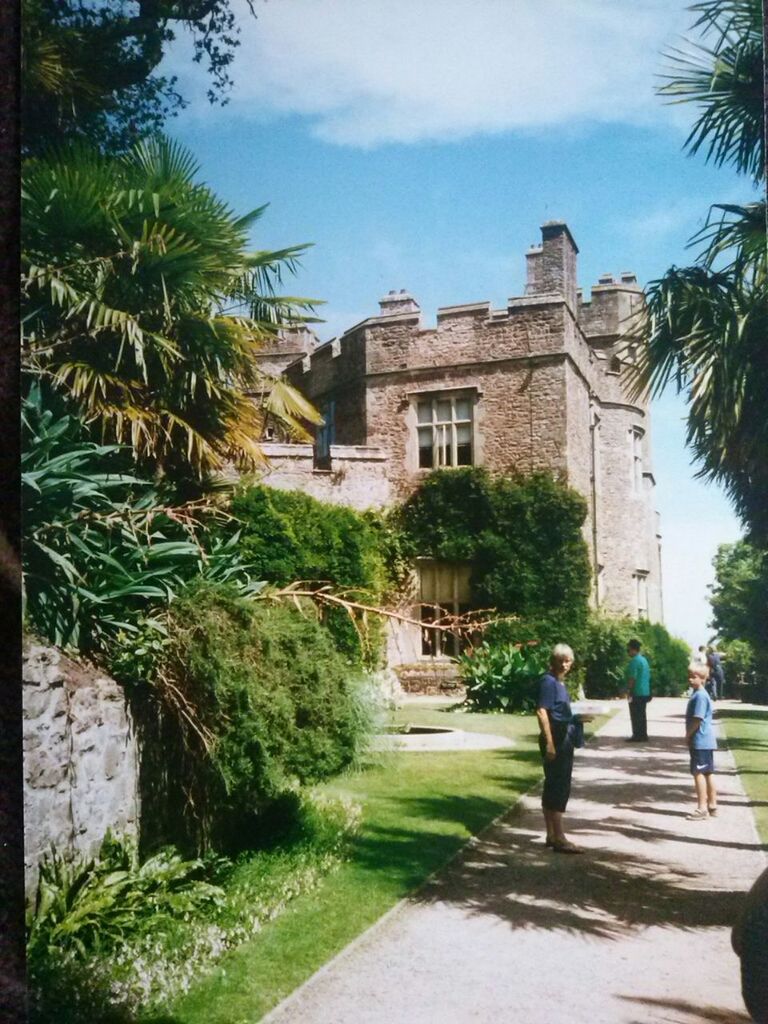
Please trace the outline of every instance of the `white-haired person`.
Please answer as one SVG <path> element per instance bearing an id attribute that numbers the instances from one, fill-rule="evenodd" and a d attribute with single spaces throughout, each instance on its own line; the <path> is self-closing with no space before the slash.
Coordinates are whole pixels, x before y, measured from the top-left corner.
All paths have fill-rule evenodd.
<path id="1" fill-rule="evenodd" d="M 698 807 L 686 817 L 691 820 L 704 820 L 717 814 L 717 796 L 714 778 L 714 750 L 718 748 L 714 731 L 712 701 L 706 689 L 709 672 L 708 666 L 692 662 L 688 669 L 688 681 L 692 691 L 686 710 L 686 741 L 690 754 L 690 770 L 693 777 Z"/>
<path id="2" fill-rule="evenodd" d="M 568 840 L 564 832 L 562 819 L 569 800 L 575 747 L 584 744 L 581 723 L 593 720 L 591 715 L 574 715 L 571 710 L 569 695 L 564 680 L 574 661 L 574 653 L 567 644 L 556 644 L 551 653 L 549 669 L 539 681 L 536 715 L 539 727 L 539 745 L 543 760 L 544 778 L 542 805 L 546 826 L 546 845 L 559 853 L 577 854 L 582 852 L 580 848 Z"/>

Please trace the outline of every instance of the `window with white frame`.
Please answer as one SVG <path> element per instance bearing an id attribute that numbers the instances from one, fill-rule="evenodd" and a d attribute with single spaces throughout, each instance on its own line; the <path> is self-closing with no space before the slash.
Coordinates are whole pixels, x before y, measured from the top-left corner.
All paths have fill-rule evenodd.
<path id="1" fill-rule="evenodd" d="M 648 572 L 639 570 L 633 574 L 633 579 L 635 587 L 635 601 L 637 609 L 637 618 L 648 618 Z"/>
<path id="2" fill-rule="evenodd" d="M 642 489 L 643 473 L 643 441 L 644 431 L 638 427 L 632 427 L 629 432 L 631 467 L 631 482 L 634 493 L 640 493 Z"/>
<path id="3" fill-rule="evenodd" d="M 418 446 L 418 468 L 429 469 L 444 467 L 473 465 L 473 394 L 469 392 L 460 392 L 455 394 L 445 393 L 419 396 L 416 403 Z"/>
<path id="4" fill-rule="evenodd" d="M 430 623 L 466 613 L 471 610 L 470 576 L 471 568 L 468 563 L 449 563 L 423 559 L 418 562 L 420 585 L 420 620 L 422 624 L 422 655 L 437 657 L 457 657 L 464 644 L 461 638 L 441 630 L 428 628 Z"/>

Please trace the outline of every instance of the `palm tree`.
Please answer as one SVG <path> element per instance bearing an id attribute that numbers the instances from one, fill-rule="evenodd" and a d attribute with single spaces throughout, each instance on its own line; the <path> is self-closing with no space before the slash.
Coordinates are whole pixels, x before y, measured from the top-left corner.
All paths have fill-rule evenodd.
<path id="1" fill-rule="evenodd" d="M 689 395 L 688 442 L 700 466 L 699 475 L 722 483 L 754 540 L 768 544 L 768 422 L 763 409 L 768 388 L 768 266 L 765 201 L 712 207 L 706 227 L 690 241 L 701 249 L 695 266 L 671 269 L 647 288 L 645 316 L 639 325 L 634 324 L 627 341 L 635 347 L 636 361 L 633 368 L 635 391 L 657 395 L 669 382 Z M 763 116 L 763 45 L 761 0 L 707 0 L 691 7 L 699 16 L 693 27 L 703 30 L 706 43 L 690 43 L 688 49 L 671 51 L 672 66 L 659 92 L 677 102 L 695 103 L 700 111 L 685 145 L 691 154 L 706 149 L 706 158 L 717 165 L 730 164 L 757 184 L 765 181 L 765 136 Z"/>
<path id="2" fill-rule="evenodd" d="M 239 218 L 206 186 L 195 181 L 198 168 L 189 152 L 164 138 L 142 142 L 123 157 L 110 157 L 84 145 L 26 162 L 23 178 L 23 363 L 50 387 L 67 394 L 83 419 L 107 441 L 130 445 L 138 462 L 167 472 L 192 470 L 198 476 L 233 461 L 248 469 L 264 462 L 259 443 L 267 417 L 279 415 L 291 436 L 306 438 L 305 424 L 322 422 L 311 405 L 284 382 L 267 379 L 258 370 L 253 353 L 284 324 L 311 320 L 312 300 L 277 295 L 283 270 L 294 271 L 305 245 L 274 252 L 248 252 L 248 234 L 265 207 Z"/>

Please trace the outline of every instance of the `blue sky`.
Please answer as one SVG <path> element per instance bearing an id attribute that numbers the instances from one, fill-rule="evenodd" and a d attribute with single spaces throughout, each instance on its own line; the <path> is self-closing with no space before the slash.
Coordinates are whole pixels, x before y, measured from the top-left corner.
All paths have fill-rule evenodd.
<path id="1" fill-rule="evenodd" d="M 540 238 L 539 225 L 549 219 L 566 219 L 580 248 L 579 279 L 586 292 L 602 273 L 633 270 L 643 283 L 692 258 L 685 241 L 701 226 L 711 203 L 748 199 L 749 184 L 681 153 L 692 110 L 663 104 L 653 92 L 666 63 L 661 51 L 681 45 L 692 16 L 678 0 L 311 0 L 255 0 L 257 20 L 248 15 L 245 0 L 236 0 L 243 32 L 233 71 L 236 84 L 226 107 L 211 107 L 204 98 L 205 76 L 190 61 L 189 41 L 179 38 L 168 61 L 191 105 L 170 125 L 171 134 L 189 146 L 200 160 L 202 177 L 239 212 L 270 202 L 252 240 L 257 249 L 313 242 L 287 292 L 325 299 L 317 332 L 324 341 L 378 310 L 378 299 L 390 289 L 406 288 L 419 300 L 428 326 L 439 306 L 490 299 L 497 307 L 524 289 L 524 251 Z M 707 591 L 716 545 L 739 537 L 739 526 L 719 490 L 696 480 L 684 440 L 685 401 L 668 393 L 654 405 L 653 427 L 658 508 L 662 516 L 665 619 L 670 630 L 696 646 L 709 638 Z"/>

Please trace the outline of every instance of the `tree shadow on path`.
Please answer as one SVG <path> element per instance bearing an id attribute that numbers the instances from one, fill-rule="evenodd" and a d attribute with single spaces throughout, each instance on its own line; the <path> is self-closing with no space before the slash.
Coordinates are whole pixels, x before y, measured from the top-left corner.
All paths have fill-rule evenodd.
<path id="1" fill-rule="evenodd" d="M 632 996 L 619 996 L 622 1000 L 640 1005 L 649 1009 L 654 1008 L 672 1010 L 692 1017 L 694 1021 L 700 1022 L 705 1021 L 714 1024 L 740 1024 L 740 1022 L 750 1022 L 751 1018 L 746 1014 L 728 1009 L 711 1006 L 700 1006 L 685 1000 L 665 999 L 660 999 Z M 636 1024 L 647 1024 L 649 1017 L 645 1017 Z M 669 1018 L 663 1020 L 683 1021 L 681 1017 Z"/>

